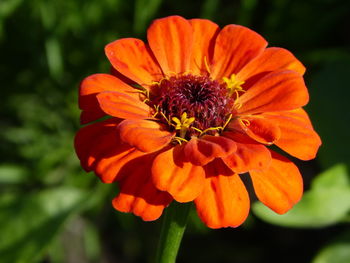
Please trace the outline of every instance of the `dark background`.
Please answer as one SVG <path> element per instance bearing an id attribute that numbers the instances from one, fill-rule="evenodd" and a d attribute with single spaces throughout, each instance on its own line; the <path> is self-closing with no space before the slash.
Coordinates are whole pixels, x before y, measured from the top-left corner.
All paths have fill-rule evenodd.
<path id="1" fill-rule="evenodd" d="M 153 19 L 175 14 L 190 18 L 208 18 L 222 26 L 233 23 L 247 26 L 264 36 L 272 46 L 283 47 L 293 52 L 307 67 L 305 78 L 311 97 L 307 110 L 323 141 L 317 160 L 297 163 L 305 177 L 306 196 L 293 214 L 277 218 L 267 212 L 258 204 L 254 204 L 253 211 L 244 225 L 236 229 L 211 230 L 203 226 L 193 210 L 181 247 L 178 262 L 213 262 L 258 263 L 279 262 L 350 263 L 350 184 L 347 169 L 350 162 L 349 144 L 350 102 L 350 0 L 267 0 L 263 1 L 253 0 L 230 1 L 218 0 L 193 1 L 179 0 L 64 0 L 0 0 L 0 83 L 1 87 L 0 154 L 0 262 L 45 262 L 49 263 L 122 262 L 153 262 L 161 219 L 147 224 L 134 216 L 116 212 L 111 205 L 111 200 L 118 190 L 116 185 L 104 185 L 95 177 L 82 171 L 73 148 L 73 138 L 79 127 L 79 112 L 77 104 L 78 83 L 85 77 L 94 73 L 109 72 L 109 63 L 104 54 L 104 45 L 121 37 L 145 38 L 146 29 Z"/>

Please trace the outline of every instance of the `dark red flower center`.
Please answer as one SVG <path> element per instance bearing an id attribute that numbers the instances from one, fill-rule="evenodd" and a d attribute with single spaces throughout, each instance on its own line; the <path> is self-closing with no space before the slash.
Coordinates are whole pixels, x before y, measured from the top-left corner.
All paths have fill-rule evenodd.
<path id="1" fill-rule="evenodd" d="M 187 138 L 201 133 L 197 130 L 205 131 L 209 128 L 219 127 L 223 127 L 230 116 L 234 102 L 233 98 L 229 95 L 225 84 L 221 84 L 217 81 L 205 76 L 196 76 L 188 74 L 188 75 L 173 76 L 162 80 L 156 85 L 151 88 L 153 96 L 150 97 L 151 104 L 156 108 L 158 112 L 157 117 L 168 124 L 174 117 L 180 120 L 184 113 L 187 114 L 187 118 L 195 117 L 186 133 Z M 206 134 L 214 134 L 215 130 L 206 132 Z"/>

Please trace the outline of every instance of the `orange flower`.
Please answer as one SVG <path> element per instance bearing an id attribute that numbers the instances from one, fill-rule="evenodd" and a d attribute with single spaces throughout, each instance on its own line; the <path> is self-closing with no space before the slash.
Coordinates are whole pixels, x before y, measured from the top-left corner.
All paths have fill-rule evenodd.
<path id="1" fill-rule="evenodd" d="M 236 227 L 243 223 L 249 212 L 250 203 L 247 191 L 238 174 L 249 173 L 258 199 L 280 215 L 286 212 L 301 199 L 303 184 L 298 168 L 290 161 L 267 147 L 274 144 L 289 154 L 303 160 L 314 159 L 321 142 L 306 113 L 302 108 L 309 101 L 308 92 L 303 80 L 304 67 L 287 49 L 268 47 L 266 40 L 250 29 L 237 25 L 229 25 L 221 29 L 210 21 L 202 19 L 187 20 L 177 15 L 155 20 L 147 31 L 148 45 L 139 39 L 129 38 L 117 40 L 107 45 L 105 49 L 106 54 L 113 67 L 111 74 L 95 74 L 84 79 L 80 87 L 79 105 L 82 111 L 81 124 L 87 124 L 107 115 L 112 117 L 86 126 L 77 133 L 74 146 L 85 171 L 94 171 L 104 183 L 119 182 L 120 192 L 113 202 L 115 209 L 124 212 L 131 212 L 147 221 L 157 219 L 173 199 L 179 202 L 194 202 L 200 218 L 209 228 Z"/>

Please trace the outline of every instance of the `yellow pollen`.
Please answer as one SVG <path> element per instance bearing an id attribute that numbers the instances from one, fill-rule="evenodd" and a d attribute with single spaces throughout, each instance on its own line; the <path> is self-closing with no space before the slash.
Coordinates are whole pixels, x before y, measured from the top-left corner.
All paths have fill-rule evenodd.
<path id="1" fill-rule="evenodd" d="M 244 81 L 240 81 L 235 74 L 233 74 L 229 77 L 231 78 L 223 77 L 223 81 L 226 83 L 227 89 L 229 93 L 229 96 L 231 96 L 235 93 L 237 97 L 236 100 L 239 96 L 239 93 L 237 92 L 245 92 L 241 85 L 242 85 L 246 82 Z"/>
<path id="2" fill-rule="evenodd" d="M 195 120 L 195 118 L 193 117 L 187 118 L 187 114 L 188 113 L 184 112 L 181 117 L 181 121 L 179 118 L 175 117 L 172 118 L 172 120 L 175 124 L 175 129 L 180 131 L 180 137 L 184 138 L 186 134 L 187 128 L 188 130 L 190 126 Z"/>

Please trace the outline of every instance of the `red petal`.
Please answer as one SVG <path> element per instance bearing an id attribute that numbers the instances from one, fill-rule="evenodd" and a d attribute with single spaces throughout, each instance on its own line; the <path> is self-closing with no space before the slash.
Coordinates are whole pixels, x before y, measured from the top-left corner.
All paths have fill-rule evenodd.
<path id="1" fill-rule="evenodd" d="M 90 159 L 90 153 L 92 149 L 91 145 L 95 143 L 96 145 L 97 141 L 104 141 L 110 137 L 112 140 L 111 144 L 119 145 L 119 136 L 117 136 L 117 126 L 120 120 L 114 118 L 103 121 L 94 123 L 95 124 L 88 125 L 80 129 L 77 133 L 75 137 L 74 144 L 77 155 L 81 162 L 81 166 L 87 171 L 92 171 L 92 161 L 88 159 Z"/>
<path id="2" fill-rule="evenodd" d="M 256 169 L 260 170 L 268 168 L 270 164 L 271 160 L 271 155 L 269 150 L 264 146 L 258 143 L 251 139 L 246 135 L 235 132 L 225 132 L 223 135 L 235 141 L 237 146 L 237 151 L 228 156 L 223 158 L 222 159 L 229 168 L 230 168 L 237 173 L 245 173 L 251 170 L 255 170 Z"/>
<path id="3" fill-rule="evenodd" d="M 242 224 L 248 216 L 250 206 L 249 197 L 245 187 L 238 175 L 235 174 L 224 165 L 221 160 L 216 160 L 207 166 L 206 167 L 207 177 L 205 187 L 199 196 L 195 199 L 195 203 L 199 217 L 207 226 L 211 228 L 232 227 L 236 227 Z"/>
<path id="4" fill-rule="evenodd" d="M 298 59 L 297 60 L 293 54 L 287 50 L 282 48 L 271 47 L 266 49 L 263 53 L 251 61 L 237 74 L 237 78 L 245 81 L 252 84 L 251 81 L 253 79 L 256 81 L 261 78 L 265 76 L 271 72 L 279 70 L 290 70 L 295 71 L 302 75 L 305 73 L 305 68 Z"/>
<path id="5" fill-rule="evenodd" d="M 170 143 L 175 134 L 169 132 L 164 129 L 163 125 L 153 121 L 145 120 L 125 120 L 120 123 L 118 127 L 120 134 L 122 140 L 130 145 L 135 147 L 139 150 L 145 152 L 155 151 L 160 149 L 164 147 Z"/>
<path id="6" fill-rule="evenodd" d="M 111 183 L 120 177 L 119 172 L 122 167 L 129 161 L 143 154 L 144 153 L 138 151 L 126 144 L 121 143 L 117 128 L 118 123 L 119 121 L 113 118 L 100 122 L 95 123 L 84 127 L 79 130 L 75 138 L 75 148 L 78 156 L 81 162 L 82 167 L 87 171 L 95 170 L 96 175 L 99 176 L 102 181 L 106 183 Z"/>
<path id="7" fill-rule="evenodd" d="M 105 114 L 101 109 L 96 97 L 97 94 L 104 91 L 116 91 L 127 94 L 135 98 L 139 98 L 139 93 L 135 92 L 136 90 L 119 79 L 111 75 L 107 74 L 95 74 L 88 77 L 83 80 L 80 86 L 79 93 L 79 107 L 83 110 L 81 118 L 81 123 L 84 124 L 95 120 L 100 118 L 104 116 Z"/>
<path id="8" fill-rule="evenodd" d="M 194 137 L 185 145 L 184 152 L 186 157 L 189 161 L 195 165 L 204 165 L 210 162 L 216 158 L 219 158 L 227 156 L 236 150 L 236 145 L 234 141 L 225 137 L 219 136 L 212 136 L 206 135 L 198 139 Z"/>
<path id="9" fill-rule="evenodd" d="M 281 137 L 274 143 L 279 147 L 285 151 L 293 156 L 303 160 L 309 160 L 315 158 L 317 151 L 321 144 L 321 140 L 317 133 L 315 132 L 313 128 L 306 112 L 302 109 L 292 110 L 294 111 L 270 113 L 264 114 L 264 117 L 276 123 L 281 131 Z"/>
<path id="10" fill-rule="evenodd" d="M 100 106 L 105 113 L 111 116 L 126 119 L 144 119 L 149 117 L 149 110 L 150 112 L 149 106 L 134 98 L 130 96 L 123 93 L 115 92 L 106 92 L 101 93 L 97 95 L 98 103 L 99 101 Z"/>
<path id="11" fill-rule="evenodd" d="M 153 181 L 156 186 L 159 190 L 166 191 L 171 194 L 176 201 L 181 202 L 188 202 L 194 200 L 201 192 L 203 188 L 205 180 L 205 174 L 204 169 L 200 166 L 196 166 L 189 162 L 184 157 L 182 145 L 170 149 L 158 155 L 154 160 L 152 169 Z"/>
<path id="12" fill-rule="evenodd" d="M 100 109 L 96 109 L 91 111 L 84 110 L 81 112 L 80 119 L 80 124 L 86 124 L 99 119 L 105 116 L 107 114 Z"/>
<path id="13" fill-rule="evenodd" d="M 179 16 L 171 16 L 169 17 L 155 20 L 149 28 L 147 34 L 148 41 L 151 48 L 165 75 L 168 75 L 186 72 L 190 69 L 191 53 L 193 41 L 193 32 L 190 23 L 185 19 Z"/>
<path id="14" fill-rule="evenodd" d="M 293 207 L 301 198 L 303 190 L 303 183 L 302 178 L 298 169 L 293 163 L 286 158 L 272 151 L 271 150 L 272 160 L 269 169 L 263 170 L 258 170 L 250 171 L 254 189 L 257 196 L 260 201 L 277 213 L 281 214 L 285 213 Z"/>
<path id="15" fill-rule="evenodd" d="M 255 32 L 245 27 L 237 25 L 228 25 L 221 30 L 216 40 L 211 70 L 211 76 L 215 79 L 221 80 L 224 77 L 229 77 L 233 74 L 237 74 L 246 64 L 261 53 L 262 53 L 267 45 L 267 43 L 265 39 Z"/>
<path id="16" fill-rule="evenodd" d="M 256 141 L 264 144 L 271 145 L 280 138 L 281 133 L 279 128 L 276 123 L 270 120 L 265 118 L 261 115 L 256 116 L 243 118 L 242 119 L 237 119 L 233 121 L 229 124 L 229 128 L 239 131 L 243 131 L 250 137 Z"/>
<path id="17" fill-rule="evenodd" d="M 308 92 L 301 75 L 293 71 L 277 71 L 269 74 L 257 82 L 245 93 L 236 101 L 243 106 L 238 111 L 240 115 L 253 114 L 271 111 L 271 112 L 276 111 L 291 110 L 306 105 L 309 99 Z"/>
<path id="18" fill-rule="evenodd" d="M 158 219 L 161 215 L 163 210 L 172 200 L 171 196 L 168 193 L 160 191 L 153 185 L 151 177 L 151 167 L 155 154 L 148 154 L 132 161 L 125 167 L 125 171 L 127 174 L 120 183 L 120 192 L 118 196 L 114 198 L 113 203 L 114 208 L 122 212 L 131 212 L 140 217 L 146 221 L 150 221 Z"/>
<path id="19" fill-rule="evenodd" d="M 160 68 L 148 46 L 145 45 L 144 42 L 138 39 L 128 38 L 117 40 L 109 44 L 105 47 L 105 51 L 106 55 L 110 61 L 114 68 L 124 75 L 137 83 L 141 85 L 148 85 L 155 81 L 161 79 L 163 75 Z"/>
<path id="20" fill-rule="evenodd" d="M 215 42 L 216 37 L 219 31 L 219 27 L 214 23 L 208 20 L 204 19 L 191 19 L 190 22 L 192 26 L 193 30 L 193 48 L 192 53 L 191 64 L 190 68 L 192 74 L 201 74 L 208 73 L 206 62 L 209 63 L 213 55 Z"/>

